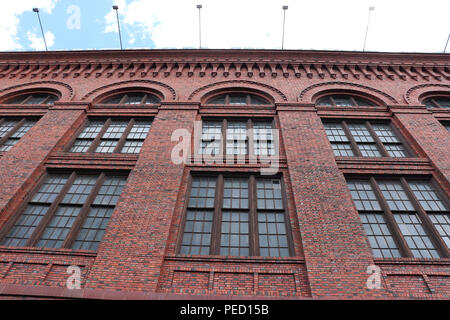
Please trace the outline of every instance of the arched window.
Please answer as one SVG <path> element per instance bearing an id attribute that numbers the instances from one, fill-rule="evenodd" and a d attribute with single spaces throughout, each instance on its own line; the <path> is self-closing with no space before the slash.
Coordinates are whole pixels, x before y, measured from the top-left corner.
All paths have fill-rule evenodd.
<path id="1" fill-rule="evenodd" d="M 7 104 L 51 104 L 58 100 L 59 99 L 56 95 L 48 93 L 33 93 L 31 94 L 23 94 L 19 96 L 17 96 L 5 102 Z"/>
<path id="2" fill-rule="evenodd" d="M 330 95 L 319 99 L 316 104 L 316 105 L 321 106 L 334 106 L 338 107 L 345 106 L 372 106 L 376 104 L 366 99 L 364 99 L 356 96 L 344 94 L 333 94 L 335 95 Z"/>
<path id="3" fill-rule="evenodd" d="M 213 97 L 212 99 L 207 102 L 207 104 L 212 104 L 247 105 L 268 105 L 272 103 L 263 98 L 259 96 L 253 94 L 241 93 L 228 93 Z"/>
<path id="4" fill-rule="evenodd" d="M 143 92 L 125 92 L 127 93 L 118 94 L 109 98 L 102 102 L 104 104 L 132 104 L 136 105 L 145 104 L 156 104 L 160 103 L 160 99 L 157 97 L 151 94 Z"/>
<path id="5" fill-rule="evenodd" d="M 434 96 L 436 97 L 431 97 L 424 100 L 421 102 L 424 104 L 429 108 L 436 108 L 434 107 L 441 108 L 450 108 L 450 96 Z"/>

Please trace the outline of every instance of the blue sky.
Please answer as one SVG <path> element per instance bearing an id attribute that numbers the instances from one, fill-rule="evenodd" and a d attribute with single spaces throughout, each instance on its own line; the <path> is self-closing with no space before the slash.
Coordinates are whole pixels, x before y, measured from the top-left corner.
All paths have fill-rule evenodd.
<path id="1" fill-rule="evenodd" d="M 49 50 L 108 49 L 120 47 L 118 36 L 115 12 L 111 8 L 113 4 L 119 5 L 119 10 L 124 48 L 197 48 L 199 43 L 198 32 L 198 13 L 197 4 L 202 4 L 202 46 L 208 48 L 254 48 L 277 49 L 281 48 L 282 6 L 287 4 L 285 44 L 285 49 L 348 50 L 362 51 L 370 6 L 376 7 L 371 14 L 366 51 L 411 52 L 442 52 L 450 30 L 450 0 L 317 0 L 311 1 L 289 0 L 90 0 L 14 0 L 3 2 L 0 14 L 0 51 L 44 50 L 43 43 L 37 17 L 31 8 L 40 7 L 40 13 Z"/>

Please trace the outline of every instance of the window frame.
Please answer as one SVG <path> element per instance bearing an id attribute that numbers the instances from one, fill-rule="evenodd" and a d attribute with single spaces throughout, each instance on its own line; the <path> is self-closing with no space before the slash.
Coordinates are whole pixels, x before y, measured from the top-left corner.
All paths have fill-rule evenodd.
<path id="1" fill-rule="evenodd" d="M 257 93 L 251 92 L 243 92 L 229 91 L 227 92 L 222 92 L 213 95 L 207 98 L 207 99 L 203 104 L 207 106 L 224 106 L 222 105 L 237 107 L 249 106 L 268 107 L 274 107 L 273 101 L 265 96 Z M 246 103 L 242 104 L 236 103 L 230 103 L 230 95 L 246 95 Z M 211 103 L 211 101 L 221 96 L 225 96 L 224 103 Z M 257 98 L 266 102 L 267 103 L 252 103 L 252 96 Z"/>
<path id="2" fill-rule="evenodd" d="M 58 101 L 60 98 L 57 94 L 49 92 L 32 92 L 30 93 L 26 93 L 18 94 L 12 97 L 8 98 L 4 101 L 3 100 L 2 104 L 13 105 L 21 105 L 25 104 L 30 105 L 47 105 L 49 100 L 54 97 L 56 98 L 55 101 Z M 33 103 L 34 104 L 29 104 L 27 103 L 35 94 L 46 94 L 47 96 L 42 102 L 37 104 Z M 19 98 L 21 97 L 23 98 L 21 102 L 19 103 L 9 103 L 8 101 L 14 100 Z"/>
<path id="3" fill-rule="evenodd" d="M 323 107 L 344 108 L 350 108 L 373 107 L 381 107 L 380 103 L 378 103 L 367 97 L 344 92 L 341 93 L 339 92 L 335 93 L 328 93 L 324 95 L 318 97 L 315 101 L 315 106 L 318 107 Z M 337 105 L 333 96 L 348 96 L 352 104 L 351 106 L 345 106 Z M 371 103 L 372 104 L 364 105 L 359 105 L 356 99 L 357 98 L 361 98 L 359 99 L 365 100 Z M 331 103 L 330 105 L 323 105 L 319 104 L 321 100 L 326 98 L 329 98 Z"/>
<path id="4" fill-rule="evenodd" d="M 87 218 L 92 205 L 102 186 L 107 176 L 121 176 L 128 177 L 125 181 L 125 186 L 129 175 L 128 171 L 117 171 L 103 170 L 99 171 L 85 170 L 73 170 L 65 169 L 56 171 L 46 171 L 40 178 L 34 187 L 23 200 L 21 204 L 18 208 L 0 229 L 0 243 L 3 242 L 16 223 L 22 216 L 33 198 L 45 183 L 48 177 L 53 174 L 58 175 L 68 175 L 67 180 L 64 184 L 61 190 L 49 206 L 46 213 L 36 227 L 32 234 L 23 247 L 31 247 L 37 249 L 58 250 L 62 249 L 81 250 L 87 249 L 73 249 L 71 248 L 78 234 Z M 90 175 L 97 176 L 96 181 L 85 202 L 81 205 L 81 209 L 63 243 L 60 248 L 49 248 L 36 246 L 41 236 L 52 219 L 55 215 L 62 201 L 78 175 Z M 98 250 L 87 250 L 95 253 Z M 1 244 L 0 247 L 10 247 Z"/>
<path id="5" fill-rule="evenodd" d="M 381 190 L 377 181 L 382 180 L 395 181 L 400 183 L 408 198 L 412 204 L 415 212 L 420 219 L 421 225 L 440 256 L 439 259 L 446 258 L 450 258 L 450 250 L 446 245 L 439 233 L 426 212 L 421 205 L 409 185 L 409 180 L 427 182 L 432 186 L 433 190 L 438 196 L 441 201 L 450 209 L 450 202 L 448 198 L 441 189 L 438 183 L 432 177 L 414 176 L 410 176 L 406 178 L 403 176 L 379 175 L 381 176 L 355 175 L 345 175 L 346 181 L 368 181 L 381 208 L 381 212 L 396 244 L 402 256 L 400 259 L 406 258 L 421 259 L 428 259 L 426 258 L 419 258 L 414 256 L 406 241 L 404 236 L 394 217 L 394 214 L 390 208 Z M 391 259 L 393 258 L 375 257 L 379 259 Z M 360 211 L 354 206 L 359 215 Z M 368 236 L 365 232 L 366 239 Z M 355 202 L 352 197 L 353 204 Z"/>
<path id="6" fill-rule="evenodd" d="M 193 151 L 196 156 L 204 156 L 205 154 L 201 153 L 203 138 L 202 131 L 204 122 L 221 122 L 221 138 L 219 146 L 219 153 L 213 156 L 220 154 L 225 158 L 230 157 L 238 158 L 241 157 L 247 160 L 251 157 L 268 157 L 276 155 L 276 141 L 273 131 L 272 132 L 272 142 L 274 154 L 263 155 L 255 153 L 256 147 L 256 143 L 254 137 L 254 132 L 250 136 L 249 130 L 254 128 L 254 123 L 262 122 L 266 122 L 271 124 L 273 130 L 277 130 L 277 123 L 274 117 L 263 117 L 259 118 L 251 117 L 205 117 L 200 119 L 202 123 L 200 135 L 198 139 L 198 149 Z M 246 153 L 244 154 L 227 153 L 227 140 L 228 122 L 246 122 L 247 147 Z M 278 150 L 280 147 L 280 141 L 278 141 Z M 205 155 L 209 157 L 209 154 Z"/>
<path id="7" fill-rule="evenodd" d="M 450 102 L 450 95 L 442 94 L 444 95 L 435 95 L 426 97 L 420 101 L 420 102 L 428 108 L 437 108 L 443 110 L 450 110 L 450 106 L 448 107 L 442 106 L 434 99 L 439 98 L 444 98 L 449 100 Z M 426 103 L 426 101 L 428 101 L 434 106 L 429 107 Z"/>
<path id="8" fill-rule="evenodd" d="M 373 140 L 381 157 L 385 157 L 394 159 L 417 158 L 416 154 L 410 146 L 408 142 L 394 125 L 391 120 L 365 119 L 343 119 L 321 118 L 325 129 L 325 124 L 340 124 L 348 140 L 348 143 L 354 155 L 352 156 L 339 156 L 335 155 L 335 157 L 347 157 L 352 158 L 352 157 L 375 158 L 377 157 L 368 157 L 363 155 L 348 125 L 349 124 L 363 124 L 366 128 Z M 378 124 L 387 125 L 392 131 L 403 147 L 406 155 L 405 157 L 395 157 L 390 155 L 384 144 L 376 133 L 373 127 L 374 124 Z M 333 145 L 333 142 L 329 140 L 329 136 L 325 133 L 330 144 Z"/>
<path id="9" fill-rule="evenodd" d="M 192 190 L 192 184 L 193 178 L 215 178 L 216 182 L 215 190 L 214 207 L 210 209 L 213 211 L 213 220 L 211 230 L 211 237 L 209 253 L 206 255 L 198 254 L 203 257 L 218 256 L 225 257 L 220 254 L 220 246 L 222 215 L 224 194 L 224 179 L 231 178 L 244 178 L 248 179 L 248 209 L 249 217 L 248 221 L 249 225 L 249 256 L 226 256 L 236 258 L 242 257 L 247 258 L 255 258 L 259 257 L 259 250 L 258 215 L 256 187 L 256 179 L 270 179 L 257 173 L 241 173 L 231 172 L 227 173 L 207 172 L 191 172 L 188 177 L 185 199 L 178 231 L 178 238 L 176 244 L 175 251 L 176 255 L 194 255 L 181 253 L 181 249 L 189 207 L 189 200 Z M 289 253 L 287 257 L 291 257 L 295 256 L 295 248 L 292 230 L 291 221 L 286 193 L 286 188 L 282 174 L 278 174 L 271 177 L 271 179 L 279 179 L 280 183 L 287 241 Z M 262 257 L 278 259 L 286 257 L 276 256 L 264 256 Z M 275 209 L 272 211 L 281 211 Z"/>
<path id="10" fill-rule="evenodd" d="M 95 105 L 108 106 L 122 105 L 123 106 L 159 106 L 162 100 L 160 96 L 152 92 L 142 91 L 127 90 L 127 91 L 115 93 L 102 98 L 99 102 L 95 103 Z M 128 95 L 132 95 L 135 94 L 144 94 L 140 102 L 135 104 L 131 103 L 126 103 L 127 98 L 128 100 Z M 153 103 L 145 104 L 149 96 L 152 96 L 159 101 L 157 103 Z M 118 97 L 116 96 L 121 96 L 119 103 L 107 103 L 107 101 L 113 98 Z"/>
<path id="11" fill-rule="evenodd" d="M 64 148 L 64 152 L 72 153 L 77 154 L 98 154 L 105 155 L 110 154 L 133 155 L 138 155 L 140 153 L 123 153 L 121 152 L 127 140 L 128 136 L 136 122 L 145 121 L 150 122 L 150 127 L 145 139 L 142 139 L 144 143 L 151 129 L 154 118 L 146 116 L 144 117 L 123 117 L 119 116 L 105 117 L 99 117 L 95 116 L 91 117 L 88 116 L 80 127 L 76 132 L 73 139 L 70 142 L 66 148 Z M 101 144 L 103 135 L 104 135 L 110 126 L 112 121 L 128 121 L 126 128 L 122 134 L 112 152 L 96 152 L 96 150 Z M 83 152 L 76 152 L 70 151 L 79 137 L 83 131 L 90 123 L 96 121 L 104 121 L 103 125 L 101 129 L 91 143 L 87 150 Z"/>
<path id="12" fill-rule="evenodd" d="M 11 129 L 2 137 L 0 139 L 0 147 L 2 147 L 16 132 L 20 130 L 27 121 L 34 121 L 33 125 L 24 135 L 39 121 L 39 117 L 0 117 L 0 126 L 6 121 L 18 121 L 16 125 Z M 5 150 L 7 151 L 0 151 L 0 153 L 4 152 L 8 152 L 10 150 Z M 24 137 L 22 137 L 17 140 L 19 141 Z"/>

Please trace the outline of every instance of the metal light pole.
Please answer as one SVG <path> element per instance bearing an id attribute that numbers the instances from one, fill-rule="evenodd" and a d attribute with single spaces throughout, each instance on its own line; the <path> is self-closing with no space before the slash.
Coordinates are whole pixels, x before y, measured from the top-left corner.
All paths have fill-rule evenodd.
<path id="1" fill-rule="evenodd" d="M 372 11 L 374 11 L 375 7 L 371 6 L 370 8 L 369 6 L 369 12 L 368 21 L 366 29 L 365 38 L 364 40 L 363 51 L 365 51 L 365 49 L 367 37 L 369 26 L 371 14 Z"/>
<path id="2" fill-rule="evenodd" d="M 199 13 L 199 47 L 201 50 L 202 45 L 201 47 L 201 11 L 202 5 L 200 4 L 198 5 L 197 6 Z"/>
<path id="3" fill-rule="evenodd" d="M 283 23 L 282 40 L 282 51 L 284 48 L 284 42 L 285 26 L 285 19 L 286 11 L 288 8 L 288 6 L 284 5 L 283 7 L 282 5 L 283 13 Z"/>
<path id="4" fill-rule="evenodd" d="M 47 52 L 48 50 L 45 37 L 41 21 L 39 13 L 39 8 L 33 8 L 33 11 L 37 13 L 37 15 L 39 22 L 42 35 L 44 41 L 45 49 Z"/>
<path id="5" fill-rule="evenodd" d="M 118 7 L 117 5 L 113 5 L 112 7 L 116 12 L 117 21 L 118 27 L 119 37 L 121 50 L 123 50 L 121 35 L 120 25 L 119 20 L 118 11 Z"/>

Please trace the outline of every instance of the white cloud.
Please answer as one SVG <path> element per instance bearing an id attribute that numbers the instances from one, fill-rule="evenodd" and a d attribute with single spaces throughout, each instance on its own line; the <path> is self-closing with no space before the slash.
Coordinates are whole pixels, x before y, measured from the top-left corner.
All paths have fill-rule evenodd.
<path id="1" fill-rule="evenodd" d="M 20 43 L 17 35 L 20 15 L 27 11 L 31 11 L 33 7 L 38 7 L 42 12 L 51 13 L 55 5 L 58 0 L 21 0 L 19 1 L 2 1 L 0 13 L 0 50 L 15 50 L 24 48 Z"/>
<path id="2" fill-rule="evenodd" d="M 45 51 L 45 46 L 44 41 L 41 34 L 37 34 L 29 31 L 26 35 L 27 35 L 27 38 L 30 42 L 29 47 L 35 50 Z M 49 31 L 48 31 L 46 32 L 45 33 L 45 38 L 48 49 L 49 48 L 54 44 L 55 37 L 53 33 Z"/>
<path id="3" fill-rule="evenodd" d="M 127 30 L 140 31 L 144 37 L 153 41 L 157 48 L 170 48 L 198 47 L 198 13 L 197 4 L 202 4 L 202 46 L 212 48 L 281 48 L 281 42 L 283 13 L 281 8 L 283 4 L 289 6 L 286 15 L 285 49 L 296 49 L 362 50 L 367 22 L 369 6 L 376 6 L 372 14 L 366 47 L 367 51 L 401 51 L 442 52 L 450 29 L 450 20 L 448 16 L 450 9 L 450 0 L 397 0 L 348 0 L 336 1 L 324 0 L 306 1 L 284 0 L 229 0 L 225 1 L 211 0 L 168 0 L 160 1 L 138 0 L 118 0 L 122 31 L 122 38 L 127 39 Z M 105 17 L 105 32 L 117 32 L 117 25 L 115 13 L 112 9 Z"/>

